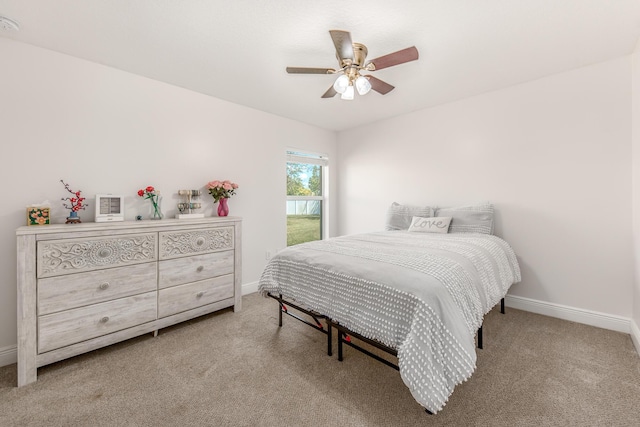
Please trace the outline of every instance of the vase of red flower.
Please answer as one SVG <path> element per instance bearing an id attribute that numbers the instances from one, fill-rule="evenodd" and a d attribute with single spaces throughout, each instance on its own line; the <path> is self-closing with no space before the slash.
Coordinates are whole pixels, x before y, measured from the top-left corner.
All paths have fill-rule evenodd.
<path id="1" fill-rule="evenodd" d="M 162 198 L 159 192 L 155 190 L 154 186 L 147 186 L 146 188 L 138 191 L 138 196 L 151 200 L 151 207 L 149 215 L 150 219 L 158 220 L 163 218 L 163 214 L 161 208 L 161 202 Z"/>
<path id="2" fill-rule="evenodd" d="M 161 207 L 162 197 L 160 194 L 156 194 L 155 198 L 153 199 L 152 200 L 152 207 L 150 211 L 150 218 L 156 220 L 164 219 L 163 218 L 164 216 Z"/>

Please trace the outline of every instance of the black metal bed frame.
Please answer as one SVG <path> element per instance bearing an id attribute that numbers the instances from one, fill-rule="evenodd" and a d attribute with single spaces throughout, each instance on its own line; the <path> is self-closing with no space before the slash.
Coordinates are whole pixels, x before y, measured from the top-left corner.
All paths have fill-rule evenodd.
<path id="1" fill-rule="evenodd" d="M 277 296 L 267 292 L 268 296 L 278 301 L 278 326 L 282 328 L 282 314 L 286 314 L 324 334 L 327 335 L 327 356 L 333 356 L 333 347 L 331 330 L 334 328 L 338 331 L 338 359 L 341 363 L 343 359 L 343 346 L 347 345 L 372 358 L 398 371 L 400 367 L 394 363 L 352 342 L 351 337 L 368 344 L 394 357 L 398 357 L 398 351 L 377 341 L 370 339 L 350 330 L 339 323 L 334 321 L 327 316 L 293 303 L 283 298 L 281 293 Z M 313 319 L 313 323 L 295 314 L 290 312 L 287 306 L 307 315 Z M 483 345 L 482 338 L 482 325 L 481 324 L 477 334 L 478 340 L 477 345 L 480 350 Z M 500 313 L 504 314 L 504 298 L 500 298 Z M 326 328 L 319 320 L 323 318 L 326 323 Z M 426 408 L 425 411 L 429 414 L 434 414 Z"/>
<path id="2" fill-rule="evenodd" d="M 267 292 L 268 296 L 279 302 L 279 327 L 282 327 L 283 314 L 286 314 L 298 320 L 327 335 L 327 354 L 332 357 L 332 327 L 338 331 L 338 357 L 339 361 L 343 361 L 343 343 L 397 370 L 399 370 L 398 366 L 359 346 L 351 342 L 350 335 L 397 358 L 397 352 L 396 350 L 377 341 L 365 337 L 359 334 L 354 332 L 334 321 L 327 316 L 303 307 L 285 299 L 281 293 L 277 296 Z M 477 347 L 483 350 L 483 326 L 481 325 L 478 330 L 477 335 Z M 315 324 L 293 313 L 289 312 L 288 306 L 309 316 L 313 319 Z M 505 315 L 505 301 L 503 297 L 500 301 L 500 313 Z M 321 323 L 319 319 L 324 319 L 326 323 L 326 327 Z"/>
<path id="3" fill-rule="evenodd" d="M 351 336 L 380 350 L 392 356 L 397 357 L 397 350 L 371 339 L 354 332 L 334 321 L 327 316 L 308 309 L 287 300 L 280 294 L 276 296 L 270 293 L 266 294 L 279 302 L 279 327 L 282 327 L 283 314 L 286 314 L 298 320 L 327 335 L 327 352 L 328 356 L 332 356 L 332 328 L 336 329 L 338 333 L 338 360 L 343 362 L 343 345 L 347 345 L 372 358 L 394 369 L 399 371 L 399 366 L 392 362 L 382 357 L 351 341 Z M 477 335 L 477 347 L 483 350 L 483 326 L 481 325 L 478 330 Z M 292 308 L 311 317 L 315 323 L 313 323 L 295 314 L 290 312 L 287 306 Z M 505 315 L 505 301 L 503 297 L 500 302 L 500 313 Z M 321 323 L 320 319 L 326 320 L 326 327 Z M 427 413 L 432 414 L 429 410 L 425 408 Z"/>
<path id="4" fill-rule="evenodd" d="M 284 299 L 280 293 L 279 296 L 275 296 L 270 293 L 267 293 L 268 296 L 278 301 L 279 305 L 279 327 L 282 327 L 283 314 L 286 314 L 298 320 L 327 335 L 327 352 L 328 356 L 332 356 L 332 339 L 331 322 L 327 316 L 318 313 L 295 304 Z M 313 319 L 315 323 L 313 323 L 293 313 L 289 312 L 288 306 L 307 315 Z M 319 319 L 324 319 L 327 324 L 326 327 L 321 323 Z"/>

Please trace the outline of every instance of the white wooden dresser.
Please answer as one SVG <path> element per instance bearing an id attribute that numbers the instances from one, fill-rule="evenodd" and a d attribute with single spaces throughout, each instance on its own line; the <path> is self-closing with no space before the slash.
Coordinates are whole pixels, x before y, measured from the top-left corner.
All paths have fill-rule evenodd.
<path id="1" fill-rule="evenodd" d="M 232 307 L 238 312 L 241 308 L 241 217 L 211 218 L 180 220 L 171 219 L 106 223 L 61 224 L 41 226 L 19 227 L 16 232 L 17 242 L 18 387 L 36 381 L 38 367 L 140 335 L 227 307 Z"/>

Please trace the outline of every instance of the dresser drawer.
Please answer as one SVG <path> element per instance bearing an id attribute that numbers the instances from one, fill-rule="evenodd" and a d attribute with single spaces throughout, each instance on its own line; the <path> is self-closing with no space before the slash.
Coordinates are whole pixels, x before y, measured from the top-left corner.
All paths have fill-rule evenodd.
<path id="1" fill-rule="evenodd" d="M 82 272 L 142 263 L 156 260 L 157 255 L 157 235 L 153 233 L 102 237 L 91 237 L 61 240 L 39 241 L 37 247 L 37 277 L 41 278 Z"/>
<path id="2" fill-rule="evenodd" d="M 160 261 L 158 269 L 159 281 L 159 289 L 187 283 L 229 274 L 234 272 L 234 251 L 226 251 L 222 252 L 218 252 Z"/>
<path id="3" fill-rule="evenodd" d="M 234 275 L 227 275 L 201 281 L 159 290 L 158 299 L 158 317 L 165 317 L 194 308 L 219 301 L 234 296 Z"/>
<path id="4" fill-rule="evenodd" d="M 142 294 L 128 297 L 38 317 L 38 353 L 42 353 L 141 324 L 155 320 L 157 312 L 157 292 L 149 292 Z"/>
<path id="5" fill-rule="evenodd" d="M 216 227 L 191 230 L 164 232 L 159 232 L 159 258 L 160 260 L 218 251 L 234 249 L 234 227 Z"/>
<path id="6" fill-rule="evenodd" d="M 41 279 L 37 283 L 38 314 L 43 315 L 133 295 L 154 291 L 157 287 L 157 268 L 156 263 L 147 263 L 129 266 Z"/>

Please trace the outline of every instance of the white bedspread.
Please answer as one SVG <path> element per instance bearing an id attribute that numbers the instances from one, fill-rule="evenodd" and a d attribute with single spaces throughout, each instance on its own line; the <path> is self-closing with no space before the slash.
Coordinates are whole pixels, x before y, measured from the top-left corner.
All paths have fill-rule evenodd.
<path id="1" fill-rule="evenodd" d="M 401 377 L 418 403 L 434 413 L 442 409 L 456 386 L 470 377 L 475 369 L 476 358 L 474 338 L 485 314 L 503 298 L 511 285 L 520 281 L 520 272 L 515 253 L 505 241 L 495 236 L 483 234 L 437 234 L 400 231 L 390 231 L 335 238 L 293 246 L 278 253 L 267 265 L 260 280 L 261 293 L 280 294 L 326 316 L 357 333 L 397 349 Z"/>

